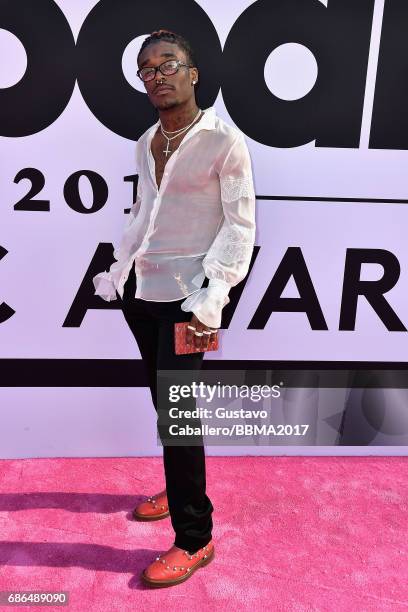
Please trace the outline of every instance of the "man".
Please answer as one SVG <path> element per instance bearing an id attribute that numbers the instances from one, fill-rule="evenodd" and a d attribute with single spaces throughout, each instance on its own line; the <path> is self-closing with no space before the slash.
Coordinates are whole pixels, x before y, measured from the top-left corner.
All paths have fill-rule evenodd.
<path id="1" fill-rule="evenodd" d="M 219 118 L 213 106 L 202 111 L 196 104 L 195 91 L 199 75 L 192 48 L 184 38 L 166 30 L 158 30 L 144 40 L 138 56 L 138 76 L 142 79 L 149 99 L 158 111 L 159 120 L 140 137 L 136 146 L 136 162 L 139 175 L 137 197 L 125 226 L 120 247 L 114 254 L 116 260 L 108 271 L 98 274 L 94 280 L 97 295 L 106 300 L 121 299 L 125 318 L 138 344 L 146 370 L 153 402 L 157 412 L 168 410 L 168 406 L 159 406 L 157 398 L 157 370 L 199 370 L 209 341 L 222 325 L 222 308 L 229 303 L 229 289 L 243 280 L 248 272 L 255 239 L 255 201 L 250 156 L 242 133 Z M 197 569 L 209 563 L 215 554 L 212 536 L 212 504 L 206 493 L 204 445 L 166 445 L 162 439 L 166 489 L 136 507 L 133 515 L 139 520 L 158 520 L 169 515 L 176 535 L 174 545 L 150 564 L 142 574 L 143 581 L 151 586 L 170 586 L 185 581 Z M 195 353 L 176 355 L 174 348 L 174 323 L 190 321 L 186 340 L 197 348 Z M 196 406 L 191 400 L 184 400 L 190 409 Z"/>

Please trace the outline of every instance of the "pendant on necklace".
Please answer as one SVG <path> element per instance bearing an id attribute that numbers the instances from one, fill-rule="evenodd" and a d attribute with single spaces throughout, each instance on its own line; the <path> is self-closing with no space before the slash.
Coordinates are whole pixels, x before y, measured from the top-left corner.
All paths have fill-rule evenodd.
<path id="1" fill-rule="evenodd" d="M 167 158 L 167 155 L 171 152 L 172 152 L 169 148 L 169 141 L 167 141 L 166 150 L 163 150 L 163 154 L 164 152 Z"/>

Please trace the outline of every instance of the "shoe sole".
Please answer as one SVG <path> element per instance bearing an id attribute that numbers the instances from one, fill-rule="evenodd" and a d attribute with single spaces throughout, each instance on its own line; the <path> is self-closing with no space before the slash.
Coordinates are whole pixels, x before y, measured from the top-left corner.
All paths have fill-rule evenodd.
<path id="1" fill-rule="evenodd" d="M 214 547 L 205 560 L 203 557 L 196 565 L 191 568 L 190 572 L 174 580 L 170 581 L 154 580 L 147 577 L 144 570 L 141 575 L 142 582 L 148 586 L 158 588 L 171 586 L 179 584 L 190 578 L 193 573 L 198 569 L 205 566 L 213 560 L 215 555 Z"/>
<path id="2" fill-rule="evenodd" d="M 168 517 L 170 513 L 167 511 L 164 513 L 156 515 L 150 515 L 152 516 L 146 515 L 144 515 L 138 514 L 135 509 L 132 514 L 135 520 L 140 521 L 153 521 L 163 519 Z"/>

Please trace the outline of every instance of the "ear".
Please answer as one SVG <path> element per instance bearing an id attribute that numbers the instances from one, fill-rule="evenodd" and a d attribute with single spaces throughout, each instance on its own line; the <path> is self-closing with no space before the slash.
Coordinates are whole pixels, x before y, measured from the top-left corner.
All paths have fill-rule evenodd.
<path id="1" fill-rule="evenodd" d="M 190 74 L 191 78 L 191 81 L 195 81 L 197 83 L 198 81 L 199 73 L 197 68 L 196 67 L 189 69 L 191 70 Z"/>

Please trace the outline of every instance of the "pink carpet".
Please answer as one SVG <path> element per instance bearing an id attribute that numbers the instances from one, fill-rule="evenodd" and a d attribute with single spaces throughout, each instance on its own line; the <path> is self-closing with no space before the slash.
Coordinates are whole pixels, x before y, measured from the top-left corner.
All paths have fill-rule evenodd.
<path id="1" fill-rule="evenodd" d="M 266 610 L 290 612 L 341 611 L 363 612 L 384 610 L 396 612 L 408 609 L 408 493 L 407 458 L 401 457 L 207 457 L 207 491 L 214 505 L 214 538 L 216 557 L 207 567 L 200 569 L 184 584 L 164 589 L 150 589 L 141 583 L 139 574 L 158 554 L 168 549 L 174 541 L 170 518 L 149 524 L 132 521 L 130 511 L 143 495 L 156 493 L 164 484 L 161 458 L 44 459 L 0 460 L 0 590 L 69 590 L 70 606 L 46 608 L 54 610 L 126 612 L 140 607 L 144 610 Z"/>

